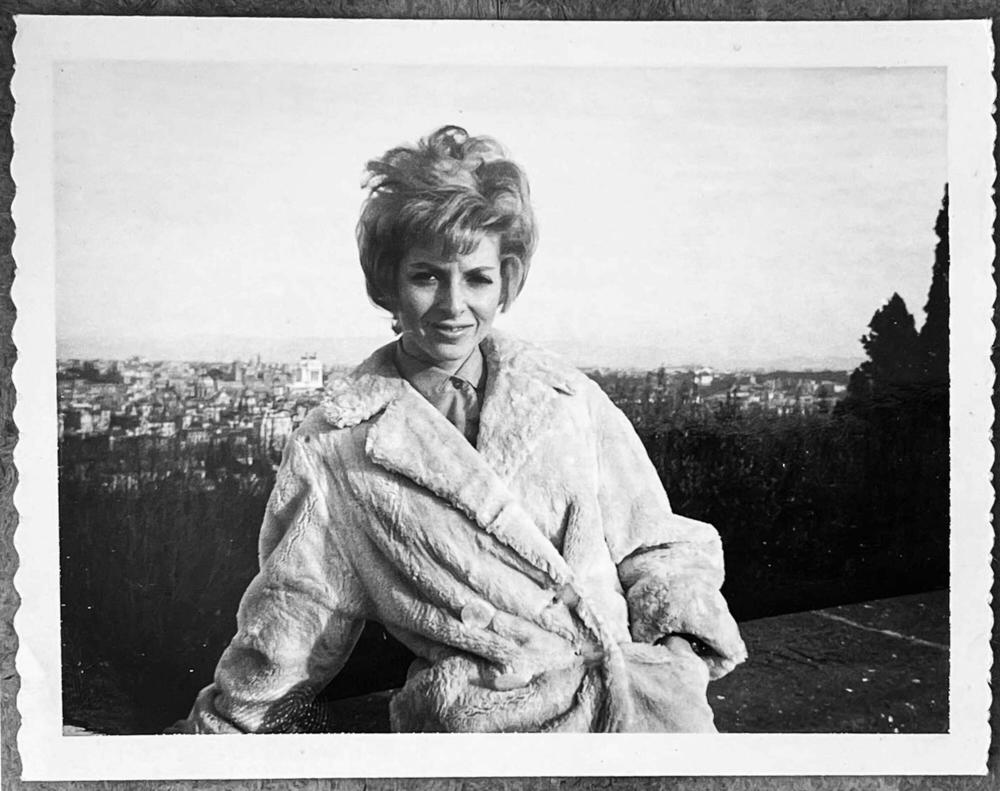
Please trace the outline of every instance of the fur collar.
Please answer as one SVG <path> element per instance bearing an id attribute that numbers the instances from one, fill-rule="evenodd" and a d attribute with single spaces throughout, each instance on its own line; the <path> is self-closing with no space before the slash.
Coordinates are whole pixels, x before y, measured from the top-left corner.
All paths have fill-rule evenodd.
<path id="1" fill-rule="evenodd" d="M 354 426 L 378 414 L 410 387 L 397 372 L 393 360 L 393 341 L 376 350 L 348 376 L 330 383 L 326 389 L 320 411 L 330 425 L 339 428 Z M 512 380 L 543 386 L 567 395 L 574 395 L 580 388 L 581 373 L 554 355 L 532 345 L 495 331 L 483 341 L 482 346 L 489 376 L 487 400 L 493 390 L 509 391 Z"/>

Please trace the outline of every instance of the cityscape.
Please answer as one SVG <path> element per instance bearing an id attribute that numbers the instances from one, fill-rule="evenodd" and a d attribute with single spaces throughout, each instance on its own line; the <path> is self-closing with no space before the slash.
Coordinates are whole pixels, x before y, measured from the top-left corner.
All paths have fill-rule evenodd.
<path id="1" fill-rule="evenodd" d="M 136 356 L 123 361 L 69 359 L 58 362 L 58 431 L 62 465 L 106 459 L 141 439 L 161 450 L 156 471 L 178 471 L 197 478 L 212 460 L 180 450 L 225 445 L 232 466 L 245 470 L 262 461 L 274 468 L 287 438 L 321 399 L 326 383 L 351 371 L 351 365 L 326 365 L 314 354 L 303 354 L 296 363 L 263 362 L 259 356 L 253 360 L 207 363 L 147 360 Z M 661 368 L 652 371 L 592 369 L 586 371 L 635 423 L 642 423 L 643 413 L 672 414 L 680 410 L 708 417 L 723 411 L 777 416 L 828 414 L 846 394 L 849 371 L 795 372 L 764 372 Z M 100 473 L 115 486 L 132 481 L 141 471 L 137 453 Z M 182 464 L 164 466 L 163 451 L 171 447 Z"/>
<path id="2" fill-rule="evenodd" d="M 280 445 L 315 403 L 329 378 L 349 372 L 350 366 L 325 368 L 315 354 L 306 354 L 295 365 L 266 363 L 260 360 L 205 364 L 167 361 L 150 362 L 137 356 L 125 361 L 103 360 L 68 360 L 57 363 L 59 437 L 76 436 L 131 437 L 135 436 L 182 437 L 192 441 L 233 430 L 255 432 L 265 445 Z"/>

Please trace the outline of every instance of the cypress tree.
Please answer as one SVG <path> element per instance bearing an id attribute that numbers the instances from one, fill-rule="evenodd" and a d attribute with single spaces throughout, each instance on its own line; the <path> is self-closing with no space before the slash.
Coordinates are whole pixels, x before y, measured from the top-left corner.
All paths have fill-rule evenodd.
<path id="1" fill-rule="evenodd" d="M 932 280 L 925 308 L 926 320 L 920 332 L 920 339 L 924 360 L 926 382 L 935 385 L 947 385 L 949 378 L 949 277 L 950 262 L 948 202 L 948 188 L 946 184 L 942 206 L 935 225 L 938 241 L 935 252 Z"/>
<path id="2" fill-rule="evenodd" d="M 899 294 L 895 292 L 887 303 L 874 314 L 869 324 L 869 333 L 861 338 L 861 342 L 869 358 L 850 377 L 849 392 L 852 397 L 867 400 L 893 394 L 901 387 L 906 387 L 921 378 L 922 373 L 920 341 L 913 318 Z"/>

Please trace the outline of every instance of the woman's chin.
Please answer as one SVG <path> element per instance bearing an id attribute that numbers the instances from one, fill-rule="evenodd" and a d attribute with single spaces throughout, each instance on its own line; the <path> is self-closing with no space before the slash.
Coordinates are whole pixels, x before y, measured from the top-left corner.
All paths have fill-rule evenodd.
<path id="1" fill-rule="evenodd" d="M 481 328 L 471 327 L 460 333 L 443 333 L 426 327 L 420 331 L 403 334 L 403 348 L 411 354 L 433 364 L 446 368 L 465 361 L 487 334 Z"/>
<path id="2" fill-rule="evenodd" d="M 435 360 L 442 362 L 458 362 L 466 360 L 477 345 L 480 339 L 474 331 L 469 331 L 455 337 L 447 337 L 435 332 L 433 337 L 426 338 L 422 345 L 426 353 Z"/>
<path id="3" fill-rule="evenodd" d="M 429 357 L 439 364 L 444 365 L 462 362 L 469 357 L 475 344 L 467 342 L 460 342 L 449 343 L 445 342 L 432 344 L 426 351 Z"/>

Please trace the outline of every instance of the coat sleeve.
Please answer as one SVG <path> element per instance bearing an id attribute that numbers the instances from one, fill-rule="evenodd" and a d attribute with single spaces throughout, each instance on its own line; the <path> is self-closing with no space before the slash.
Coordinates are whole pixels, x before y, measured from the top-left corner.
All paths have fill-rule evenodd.
<path id="1" fill-rule="evenodd" d="M 722 542 L 712 525 L 674 514 L 663 486 L 642 444 L 625 415 L 601 393 L 596 396 L 595 420 L 598 438 L 599 498 L 606 538 L 628 604 L 631 635 L 635 641 L 653 643 L 677 634 L 694 639 L 706 649 L 703 656 L 714 679 L 723 676 L 746 658 L 746 649 L 720 590 L 724 577 Z"/>
<path id="2" fill-rule="evenodd" d="M 260 570 L 243 596 L 237 615 L 237 632 L 218 663 L 213 684 L 201 691 L 189 716 L 175 731 L 203 733 L 336 730 L 336 723 L 327 722 L 323 709 L 312 699 L 344 665 L 364 625 L 364 595 L 351 566 L 338 522 L 330 507 L 346 496 L 315 451 L 308 435 L 295 435 L 288 443 L 267 507 L 259 541 Z"/>

